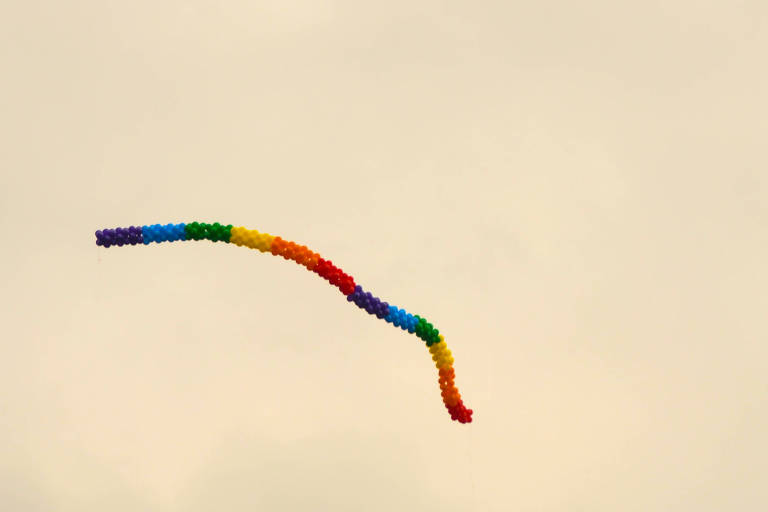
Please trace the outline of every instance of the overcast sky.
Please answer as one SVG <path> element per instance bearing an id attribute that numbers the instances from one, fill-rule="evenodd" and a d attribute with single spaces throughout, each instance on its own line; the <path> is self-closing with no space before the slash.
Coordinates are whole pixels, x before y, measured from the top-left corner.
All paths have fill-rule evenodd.
<path id="1" fill-rule="evenodd" d="M 389 511 L 764 511 L 768 505 L 768 267 L 768 67 L 768 4 L 762 1 L 584 2 L 452 1 L 48 1 L 5 1 L 0 8 L 0 339 L 0 509 L 10 511 L 181 511 L 238 510 Z M 458 386 L 476 419 L 470 426 L 452 422 L 441 403 L 437 375 L 423 342 L 361 312 L 323 280 L 289 261 L 234 246 L 197 242 L 103 249 L 93 243 L 95 229 L 196 220 L 241 225 L 307 244 L 381 298 L 431 320 L 453 350 Z"/>

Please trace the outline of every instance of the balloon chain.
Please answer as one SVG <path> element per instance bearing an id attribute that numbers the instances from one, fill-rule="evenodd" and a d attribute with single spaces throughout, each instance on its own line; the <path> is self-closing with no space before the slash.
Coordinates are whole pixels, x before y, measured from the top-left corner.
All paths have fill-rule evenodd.
<path id="1" fill-rule="evenodd" d="M 103 247 L 144 244 L 191 240 L 206 240 L 229 243 L 254 249 L 292 260 L 319 275 L 336 287 L 353 303 L 368 313 L 393 325 L 414 334 L 425 342 L 438 370 L 442 399 L 452 419 L 461 423 L 471 423 L 473 411 L 464 405 L 455 383 L 454 359 L 444 340 L 444 336 L 429 322 L 421 316 L 411 314 L 374 296 L 355 283 L 354 279 L 333 264 L 330 260 L 326 260 L 306 247 L 269 234 L 230 225 L 194 222 L 187 224 L 159 224 L 102 230 L 96 231 L 96 244 Z"/>

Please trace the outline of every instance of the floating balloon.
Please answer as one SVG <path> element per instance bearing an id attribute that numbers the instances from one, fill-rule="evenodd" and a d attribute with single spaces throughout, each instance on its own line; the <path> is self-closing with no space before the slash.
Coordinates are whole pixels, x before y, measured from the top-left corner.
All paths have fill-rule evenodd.
<path id="1" fill-rule="evenodd" d="M 464 423 L 471 423 L 473 411 L 465 407 L 454 381 L 453 357 L 445 342 L 443 335 L 427 320 L 381 300 L 357 285 L 352 277 L 305 246 L 254 230 L 228 225 L 194 222 L 187 224 L 159 224 L 102 230 L 96 231 L 96 244 L 105 247 L 191 240 L 206 240 L 231 243 L 265 252 L 291 260 L 318 274 L 340 290 L 348 300 L 372 315 L 417 336 L 425 342 L 439 373 L 439 383 L 443 401 L 452 419 Z"/>

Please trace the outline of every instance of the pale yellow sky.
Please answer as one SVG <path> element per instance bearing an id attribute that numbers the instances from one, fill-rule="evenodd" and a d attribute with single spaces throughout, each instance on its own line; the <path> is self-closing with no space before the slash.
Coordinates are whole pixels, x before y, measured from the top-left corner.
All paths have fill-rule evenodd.
<path id="1" fill-rule="evenodd" d="M 0 5 L 0 221 L 4 240 L 0 258 L 0 511 L 164 511 L 253 510 L 374 511 L 764 511 L 768 505 L 768 298 L 768 121 L 768 5 L 764 2 L 475 2 L 233 1 L 109 2 L 8 1 Z M 235 247 L 194 242 L 103 250 L 93 244 L 96 228 L 196 220 L 234 223 L 304 243 L 343 268 L 374 294 L 431 320 L 443 332 L 456 360 L 457 383 L 476 419 L 470 426 L 451 422 L 440 401 L 436 372 L 421 341 L 363 313 L 321 279 L 284 260 Z"/>

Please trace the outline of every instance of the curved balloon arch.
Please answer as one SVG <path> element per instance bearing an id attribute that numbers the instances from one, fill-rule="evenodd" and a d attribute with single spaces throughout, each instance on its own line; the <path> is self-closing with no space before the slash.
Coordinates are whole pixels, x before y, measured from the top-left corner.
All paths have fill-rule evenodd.
<path id="1" fill-rule="evenodd" d="M 452 419 L 461 423 L 471 423 L 473 411 L 465 407 L 455 383 L 454 359 L 444 340 L 444 336 L 429 322 L 423 317 L 409 313 L 402 309 L 383 301 L 362 289 L 352 277 L 305 246 L 254 230 L 215 223 L 192 222 L 187 224 L 159 224 L 100 230 L 95 232 L 97 245 L 105 247 L 195 240 L 231 243 L 265 252 L 294 261 L 319 275 L 338 288 L 348 300 L 372 315 L 417 336 L 425 342 L 438 371 L 442 399 Z"/>

